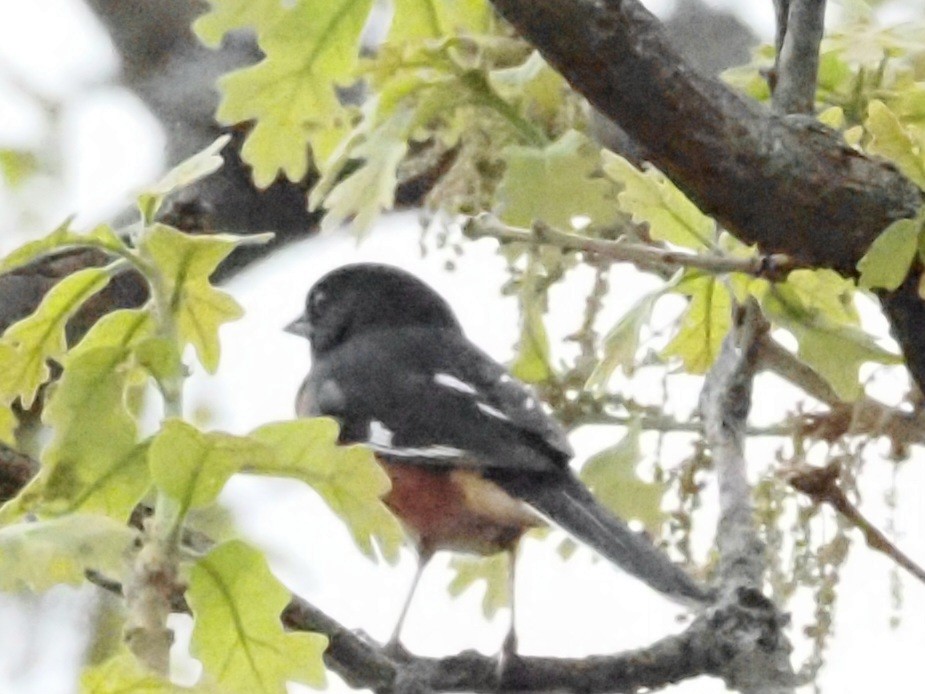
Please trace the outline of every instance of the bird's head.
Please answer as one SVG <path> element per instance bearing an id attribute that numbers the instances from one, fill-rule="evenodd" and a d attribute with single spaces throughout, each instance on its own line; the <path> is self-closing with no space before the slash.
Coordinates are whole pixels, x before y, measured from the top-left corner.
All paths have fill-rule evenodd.
<path id="1" fill-rule="evenodd" d="M 358 335 L 378 330 L 412 326 L 443 328 L 459 330 L 459 325 L 447 302 L 426 284 L 411 274 L 391 266 L 369 263 L 360 263 L 343 266 L 330 272 L 317 281 L 308 292 L 304 313 L 286 327 L 286 331 L 306 338 L 311 342 L 314 353 L 321 353 Z"/>

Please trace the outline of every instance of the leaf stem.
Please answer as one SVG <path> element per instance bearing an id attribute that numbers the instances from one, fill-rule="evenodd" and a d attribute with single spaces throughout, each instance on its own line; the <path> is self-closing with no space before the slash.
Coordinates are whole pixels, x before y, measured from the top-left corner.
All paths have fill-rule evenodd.
<path id="1" fill-rule="evenodd" d="M 460 75 L 461 82 L 472 91 L 476 103 L 490 108 L 508 122 L 521 137 L 530 144 L 537 147 L 545 147 L 548 143 L 548 139 L 542 131 L 530 122 L 522 117 L 512 105 L 498 95 L 492 88 L 482 72 L 470 70 Z"/>
<path id="2" fill-rule="evenodd" d="M 126 583 L 126 602 L 128 614 L 126 629 L 126 641 L 137 658 L 152 670 L 165 676 L 169 675 L 169 650 L 174 637 L 167 625 L 167 619 L 171 611 L 171 596 L 177 591 L 179 559 L 179 540 L 185 511 L 177 501 L 162 491 L 158 490 L 152 517 L 145 523 L 143 545 L 136 558 L 131 576 Z M 157 269 L 147 269 L 145 275 L 151 290 L 152 313 L 156 319 L 158 336 L 175 345 L 178 341 L 177 326 L 173 311 L 173 292 Z M 157 381 L 164 401 L 164 419 L 181 418 L 183 409 L 183 387 L 185 376 L 182 370 Z M 139 256 L 134 257 L 139 263 L 148 264 Z"/>

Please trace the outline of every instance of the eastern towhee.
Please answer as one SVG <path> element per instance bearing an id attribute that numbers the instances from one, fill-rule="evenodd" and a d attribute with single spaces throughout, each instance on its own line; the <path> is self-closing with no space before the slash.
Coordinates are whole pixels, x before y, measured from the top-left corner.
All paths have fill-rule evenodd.
<path id="1" fill-rule="evenodd" d="M 285 329 L 311 341 L 311 369 L 298 394 L 296 409 L 300 416 L 331 416 L 341 423 L 341 443 L 364 443 L 375 451 L 393 483 L 384 501 L 401 520 L 418 547 L 419 568 L 391 639 L 395 644 L 422 569 L 434 552 L 445 549 L 486 555 L 505 550 L 512 556 L 522 534 L 549 519 L 623 569 L 672 598 L 688 604 L 704 605 L 710 594 L 641 535 L 598 503 L 568 467 L 573 451 L 561 426 L 549 416 L 531 391 L 467 339 L 447 302 L 422 281 L 397 268 L 376 264 L 353 264 L 336 269 L 319 280 L 309 291 L 304 314 Z M 504 651 L 515 648 L 513 616 Z"/>

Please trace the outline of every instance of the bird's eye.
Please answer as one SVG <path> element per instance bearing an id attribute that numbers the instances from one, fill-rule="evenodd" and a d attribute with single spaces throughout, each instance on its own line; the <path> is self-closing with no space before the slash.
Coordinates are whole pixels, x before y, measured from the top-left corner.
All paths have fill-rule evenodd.
<path id="1" fill-rule="evenodd" d="M 309 298 L 308 313 L 310 317 L 318 317 L 324 309 L 327 298 L 325 293 L 321 291 L 314 291 Z"/>

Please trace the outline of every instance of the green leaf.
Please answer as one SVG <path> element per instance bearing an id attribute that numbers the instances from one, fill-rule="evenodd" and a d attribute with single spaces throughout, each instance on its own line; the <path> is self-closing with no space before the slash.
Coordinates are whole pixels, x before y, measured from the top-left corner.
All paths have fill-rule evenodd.
<path id="1" fill-rule="evenodd" d="M 154 436 L 149 449 L 148 460 L 153 480 L 159 489 L 177 501 L 182 515 L 192 508 L 204 506 L 213 502 L 231 475 L 249 465 L 265 464 L 270 453 L 265 446 L 253 439 L 217 432 L 204 433 L 183 421 L 171 418 L 165 422 L 161 430 Z"/>
<path id="2" fill-rule="evenodd" d="M 342 176 L 340 168 L 328 170 L 319 182 L 318 191 L 332 190 L 324 197 L 323 205 L 326 210 L 321 229 L 322 233 L 332 230 L 351 219 L 353 228 L 359 233 L 367 232 L 381 212 L 392 208 L 398 183 L 397 170 L 408 149 L 409 130 L 413 113 L 407 109 L 400 109 L 384 122 L 371 131 L 360 143 L 350 149 L 350 158 L 363 161 L 356 169 L 346 176 Z M 316 194 L 310 198 L 311 205 L 317 205 L 319 201 Z"/>
<path id="3" fill-rule="evenodd" d="M 857 267 L 860 272 L 859 285 L 867 289 L 880 287 L 893 290 L 900 286 L 907 275 L 917 252 L 920 233 L 922 228 L 922 219 L 900 219 L 889 225 L 873 242 L 868 250 L 859 262 Z"/>
<path id="4" fill-rule="evenodd" d="M 18 421 L 10 406 L 6 405 L 0 405 L 0 442 L 13 446 L 15 442 L 14 432 L 18 425 Z M 0 355 L 0 360 L 2 360 L 2 355 Z"/>
<path id="5" fill-rule="evenodd" d="M 864 125 L 872 137 L 866 148 L 868 152 L 881 155 L 892 160 L 900 170 L 905 175 L 921 188 L 925 188 L 925 159 L 923 159 L 923 147 L 925 147 L 925 139 L 921 133 L 911 128 L 905 128 L 896 115 L 882 101 L 872 100 L 868 107 L 868 117 Z"/>
<path id="6" fill-rule="evenodd" d="M 713 276 L 693 274 L 679 283 L 677 291 L 690 296 L 691 300 L 681 320 L 681 325 L 677 334 L 664 349 L 662 353 L 663 357 L 680 356 L 688 373 L 705 373 L 714 362 L 719 353 L 723 339 L 730 329 L 732 320 L 732 303 L 729 291 L 723 283 Z"/>
<path id="7" fill-rule="evenodd" d="M 184 692 L 200 692 L 215 691 L 205 687 L 182 687 L 162 678 L 146 668 L 127 650 L 123 651 L 101 663 L 84 669 L 80 678 L 79 694 L 180 694 Z"/>
<path id="8" fill-rule="evenodd" d="M 38 160 L 35 154 L 29 151 L 4 148 L 0 150 L 0 174 L 11 188 L 15 190 L 27 179 L 38 170 Z"/>
<path id="9" fill-rule="evenodd" d="M 470 33 L 483 33 L 487 32 L 490 15 L 488 3 L 483 0 L 454 0 L 450 3 L 443 0 L 395 0 L 395 12 L 387 41 L 400 44 L 421 39 L 431 39 Z"/>
<path id="10" fill-rule="evenodd" d="M 119 254 L 128 252 L 129 248 L 125 244 L 107 224 L 100 225 L 86 233 L 78 233 L 70 230 L 70 218 L 48 235 L 40 239 L 25 244 L 13 251 L 0 261 L 0 273 L 4 273 L 27 264 L 31 262 L 40 256 L 62 249 L 82 246 L 98 248 L 107 252 Z"/>
<path id="11" fill-rule="evenodd" d="M 486 619 L 491 619 L 501 609 L 509 606 L 511 601 L 509 586 L 509 559 L 506 553 L 501 552 L 485 557 L 455 556 L 451 559 L 450 568 L 456 572 L 449 585 L 448 590 L 451 596 L 457 597 L 469 589 L 484 582 L 484 592 L 482 600 L 482 610 Z"/>
<path id="12" fill-rule="evenodd" d="M 227 124 L 256 120 L 242 150 L 242 157 L 252 167 L 255 184 L 264 188 L 274 181 L 279 171 L 295 182 L 301 180 L 308 171 L 308 144 L 313 148 L 316 160 L 323 161 L 330 146 L 330 130 L 343 130 L 343 111 L 335 91 L 335 84 L 349 84 L 355 77 L 359 52 L 359 39 L 368 17 L 373 0 L 298 0 L 289 7 L 285 5 L 281 13 L 275 9 L 272 21 L 261 22 L 258 37 L 259 46 L 266 56 L 261 62 L 226 75 L 219 82 L 223 97 L 217 113 L 218 121 Z M 212 39 L 217 32 L 207 24 L 198 26 Z M 241 8 L 240 3 L 234 3 L 229 8 Z"/>
<path id="13" fill-rule="evenodd" d="M 903 358 L 880 347 L 872 337 L 853 325 L 836 322 L 826 313 L 803 302 L 799 294 L 786 284 L 772 286 L 760 299 L 763 311 L 777 324 L 789 330 L 798 340 L 798 355 L 832 385 L 839 398 L 846 401 L 854 401 L 864 393 L 859 380 L 859 369 L 862 364 L 870 361 L 886 364 L 901 364 Z"/>
<path id="14" fill-rule="evenodd" d="M 538 52 L 534 51 L 522 64 L 512 67 L 493 70 L 488 75 L 490 86 L 506 101 L 516 105 L 525 118 L 546 130 L 556 131 L 568 93 L 568 87 L 562 76 L 550 67 Z"/>
<path id="15" fill-rule="evenodd" d="M 621 156 L 604 151 L 604 171 L 615 181 L 623 185 L 624 189 L 618 196 L 620 208 L 631 214 L 635 222 L 648 224 L 650 234 L 653 239 L 692 249 L 705 249 L 711 247 L 715 229 L 714 221 L 704 214 L 657 169 L 650 167 L 642 172 Z"/>
<path id="16" fill-rule="evenodd" d="M 86 570 L 95 570 L 108 576 L 120 577 L 127 567 L 130 557 L 129 552 L 138 534 L 126 525 L 103 516 L 87 514 L 72 514 L 60 518 L 34 522 L 25 522 L 0 529 L 0 591 L 13 592 L 22 590 L 43 591 L 57 584 L 79 585 L 84 582 Z"/>
<path id="17" fill-rule="evenodd" d="M 272 28 L 285 14 L 285 3 L 280 0 L 207 0 L 211 10 L 197 18 L 192 25 L 193 30 L 204 44 L 212 48 L 218 48 L 225 34 L 241 29 L 251 27 L 257 30 L 258 35 Z"/>
<path id="18" fill-rule="evenodd" d="M 99 347 L 109 347 L 132 348 L 153 335 L 154 329 L 154 321 L 150 313 L 143 309 L 117 309 L 101 317 L 90 329 L 77 345 L 71 348 L 68 354 L 68 359 L 73 359 Z"/>
<path id="19" fill-rule="evenodd" d="M 29 486 L 22 503 L 40 513 L 55 514 L 78 510 L 102 513 L 124 522 L 151 485 L 145 459 L 146 445 L 138 445 L 136 423 L 126 405 L 126 388 L 130 369 L 128 362 L 130 352 L 125 346 L 101 346 L 68 355 L 62 377 L 56 385 L 43 412 L 43 421 L 54 430 L 52 439 L 42 456 L 43 467 L 37 487 Z"/>
<path id="20" fill-rule="evenodd" d="M 594 225 L 605 225 L 615 222 L 618 212 L 615 197 L 616 189 L 607 179 L 599 175 L 600 161 L 599 150 L 583 135 L 571 129 L 557 140 L 545 147 L 525 146 L 510 146 L 501 151 L 507 166 L 496 193 L 495 210 L 499 217 L 513 226 L 530 226 L 537 219 L 557 228 L 573 228 L 576 218 L 589 218 Z"/>
<path id="21" fill-rule="evenodd" d="M 550 349 L 548 336 L 543 321 L 543 311 L 541 299 L 533 290 L 526 289 L 522 292 L 521 307 L 522 323 L 517 355 L 510 368 L 512 375 L 527 383 L 540 383 L 548 380 L 552 375 L 550 364 Z"/>
<path id="22" fill-rule="evenodd" d="M 641 425 L 635 420 L 627 428 L 626 434 L 618 443 L 599 452 L 585 462 L 580 472 L 580 476 L 601 503 L 623 519 L 641 521 L 651 535 L 658 535 L 667 514 L 660 508 L 665 489 L 664 485 L 654 482 L 647 482 L 637 477 L 636 468 L 642 457 L 640 443 Z"/>
<path id="23" fill-rule="evenodd" d="M 223 691 L 247 694 L 286 694 L 286 681 L 297 681 L 320 689 L 325 683 L 325 671 L 322 657 L 328 638 L 316 633 L 285 633 L 278 617 L 289 601 L 290 593 L 271 573 L 262 554 L 239 541 L 230 541 L 215 548 L 193 567 L 186 595 L 195 619 L 192 637 L 192 652 Z"/>
<path id="24" fill-rule="evenodd" d="M 166 196 L 178 189 L 188 185 L 209 175 L 221 168 L 223 161 L 220 152 L 227 144 L 231 140 L 231 136 L 226 134 L 219 137 L 211 144 L 199 152 L 186 159 L 168 172 L 156 183 L 142 192 L 138 197 L 138 207 L 145 225 L 152 223 Z"/>
<path id="25" fill-rule="evenodd" d="M 25 409 L 31 407 L 39 387 L 50 377 L 50 371 L 46 362 L 50 359 L 60 360 L 66 349 L 65 327 L 68 320 L 86 300 L 106 286 L 110 278 L 108 272 L 101 268 L 88 268 L 78 271 L 61 280 L 47 292 L 41 303 L 34 313 L 9 327 L 2 337 L 4 368 L 0 374 L 0 400 L 8 401 L 19 396 Z"/>
<path id="26" fill-rule="evenodd" d="M 585 385 L 586 389 L 598 391 L 602 390 L 615 370 L 621 366 L 625 375 L 630 375 L 634 372 L 636 354 L 639 348 L 640 333 L 643 327 L 649 323 L 656 301 L 663 296 L 665 289 L 663 288 L 645 295 L 625 313 L 604 338 L 602 346 L 603 356 L 590 375 Z"/>
<path id="27" fill-rule="evenodd" d="M 217 368 L 220 356 L 218 330 L 222 324 L 238 319 L 243 315 L 243 310 L 231 296 L 211 285 L 209 279 L 221 261 L 233 251 L 235 246 L 248 240 L 224 235 L 188 235 L 162 224 L 155 224 L 146 231 L 141 241 L 141 251 L 157 266 L 165 302 L 173 314 L 182 344 L 193 344 L 202 365 L 212 374 Z"/>
<path id="28" fill-rule="evenodd" d="M 823 269 L 800 269 L 789 273 L 786 283 L 774 285 L 780 290 L 797 301 L 804 310 L 839 324 L 859 325 L 859 317 L 854 301 L 856 289 L 853 280 L 843 277 L 834 271 L 822 268 Z"/>
<path id="29" fill-rule="evenodd" d="M 253 431 L 251 437 L 272 449 L 274 456 L 262 459 L 259 465 L 250 465 L 246 472 L 291 477 L 302 480 L 314 489 L 347 525 L 358 547 L 368 556 L 374 556 L 374 546 L 378 546 L 384 557 L 394 562 L 404 535 L 397 521 L 380 500 L 390 489 L 389 479 L 368 449 L 358 446 L 338 446 L 338 427 L 335 421 L 327 418 L 315 418 L 268 424 Z"/>

